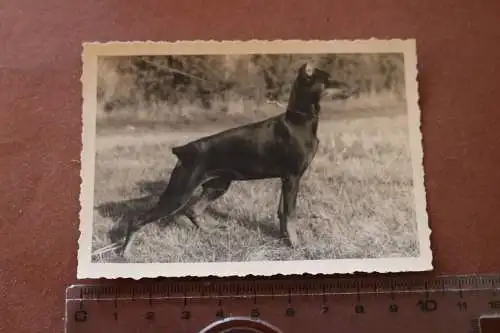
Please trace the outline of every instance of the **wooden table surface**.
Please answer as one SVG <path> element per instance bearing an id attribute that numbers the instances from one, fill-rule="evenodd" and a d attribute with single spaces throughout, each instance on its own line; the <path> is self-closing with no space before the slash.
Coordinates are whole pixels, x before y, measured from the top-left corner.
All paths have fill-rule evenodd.
<path id="1" fill-rule="evenodd" d="M 205 2 L 201 0 L 183 1 L 150 0 L 131 2 L 112 0 L 92 0 L 82 1 L 50 0 L 40 1 L 19 0 L 2 2 L 0 9 L 0 318 L 0 332 L 63 332 L 64 288 L 76 281 L 79 196 L 79 162 L 81 146 L 81 45 L 82 41 L 216 39 L 251 39 L 416 38 L 418 50 L 425 176 L 428 198 L 430 223 L 433 230 L 431 240 L 435 258 L 435 274 L 491 273 L 500 271 L 500 218 L 497 213 L 500 202 L 500 26 L 498 18 L 500 3 L 496 1 L 441 0 L 319 1 L 278 1 L 258 0 Z"/>

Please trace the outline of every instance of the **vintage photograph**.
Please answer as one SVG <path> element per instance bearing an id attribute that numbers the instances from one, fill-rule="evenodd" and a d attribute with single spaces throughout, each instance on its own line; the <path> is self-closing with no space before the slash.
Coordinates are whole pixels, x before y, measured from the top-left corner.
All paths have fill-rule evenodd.
<path id="1" fill-rule="evenodd" d="M 80 231 L 78 257 L 78 278 L 141 278 L 148 277 L 272 275 L 279 274 L 425 271 L 433 269 L 424 180 L 422 138 L 420 127 L 421 112 L 418 105 L 416 40 L 368 40 L 298 41 L 212 41 L 84 43 L 82 57 L 83 109 Z"/>

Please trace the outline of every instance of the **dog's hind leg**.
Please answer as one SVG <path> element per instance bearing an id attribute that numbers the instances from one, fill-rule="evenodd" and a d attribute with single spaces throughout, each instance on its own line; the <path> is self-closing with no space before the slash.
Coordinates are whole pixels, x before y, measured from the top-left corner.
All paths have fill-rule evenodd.
<path id="1" fill-rule="evenodd" d="M 202 182 L 205 175 L 203 165 L 190 166 L 186 166 L 178 162 L 173 171 L 166 189 L 160 197 L 159 201 L 156 206 L 137 219 L 133 219 L 129 222 L 121 252 L 122 255 L 127 252 L 132 241 L 132 236 L 140 229 L 147 224 L 164 217 L 172 217 L 184 208 L 189 201 L 194 191 Z"/>
<path id="2" fill-rule="evenodd" d="M 198 217 L 201 216 L 206 209 L 211 203 L 219 198 L 226 193 L 230 186 L 231 180 L 226 178 L 220 177 L 210 180 L 202 185 L 203 191 L 199 198 L 188 207 L 185 209 L 184 213 L 191 221 L 196 227 L 199 227 Z"/>
<path id="3" fill-rule="evenodd" d="M 294 246 L 298 245 L 298 237 L 296 231 L 296 226 L 297 222 L 296 215 L 296 203 L 300 181 L 300 177 L 296 175 L 289 175 L 282 178 L 282 189 L 278 214 L 280 221 L 280 231 L 282 236 L 291 244 L 288 245 Z"/>
<path id="4" fill-rule="evenodd" d="M 152 209 L 138 217 L 131 219 L 128 224 L 125 235 L 125 239 L 118 254 L 122 256 L 126 254 L 129 250 L 137 231 L 138 231 L 144 226 L 150 223 L 155 221 L 160 218 L 165 216 L 164 212 L 163 207 L 157 205 Z"/>

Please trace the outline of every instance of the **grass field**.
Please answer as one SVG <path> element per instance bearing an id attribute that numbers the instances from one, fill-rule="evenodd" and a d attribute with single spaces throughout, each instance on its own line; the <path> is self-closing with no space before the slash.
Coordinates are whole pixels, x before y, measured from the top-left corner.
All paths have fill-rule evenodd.
<path id="1" fill-rule="evenodd" d="M 138 233 L 132 248 L 130 262 L 182 262 L 286 260 L 396 257 L 418 255 L 418 247 L 414 207 L 412 173 L 408 140 L 407 118 L 404 110 L 381 108 L 369 116 L 357 117 L 354 112 L 349 116 L 325 120 L 320 123 L 320 147 L 317 155 L 301 183 L 297 205 L 299 239 L 303 245 L 291 250 L 279 240 L 279 223 L 276 215 L 280 185 L 278 180 L 233 183 L 229 191 L 210 206 L 202 222 L 202 230 L 193 229 L 189 221 L 181 218 L 164 228 L 154 224 L 148 225 Z M 100 129 L 97 139 L 93 251 L 109 244 L 108 233 L 123 217 L 141 212 L 154 204 L 165 186 L 176 160 L 169 148 L 216 130 L 205 131 L 135 128 Z M 93 257 L 94 262 L 118 262 L 122 260 L 112 254 Z"/>

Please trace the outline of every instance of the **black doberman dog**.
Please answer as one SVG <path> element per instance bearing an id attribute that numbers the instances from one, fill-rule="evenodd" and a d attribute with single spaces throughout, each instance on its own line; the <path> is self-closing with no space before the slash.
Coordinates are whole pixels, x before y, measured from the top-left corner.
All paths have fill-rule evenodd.
<path id="1" fill-rule="evenodd" d="M 186 216 L 198 227 L 197 217 L 201 215 L 209 204 L 226 193 L 232 181 L 240 181 L 275 178 L 280 178 L 282 183 L 278 212 L 281 235 L 288 241 L 288 245 L 294 246 L 298 243 L 295 214 L 297 195 L 301 178 L 315 156 L 319 143 L 317 132 L 321 98 L 330 94 L 333 88 L 347 87 L 332 79 L 328 73 L 307 63 L 300 67 L 293 85 L 286 112 L 268 119 L 224 131 L 172 148 L 172 152 L 179 159 L 171 174 L 170 180 L 157 205 L 141 218 L 130 220 L 120 254 L 124 254 L 131 243 L 132 235 L 145 225 L 161 218 L 182 214 Z M 193 194 L 200 186 L 203 192 L 195 199 Z"/>

